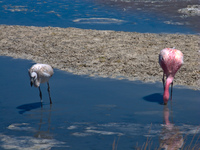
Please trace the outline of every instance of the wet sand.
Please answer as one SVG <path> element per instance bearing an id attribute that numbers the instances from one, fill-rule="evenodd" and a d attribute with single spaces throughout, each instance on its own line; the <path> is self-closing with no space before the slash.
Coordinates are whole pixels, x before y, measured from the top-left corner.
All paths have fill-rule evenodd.
<path id="1" fill-rule="evenodd" d="M 133 80 L 141 80 L 147 82 L 161 81 L 162 75 L 162 70 L 158 63 L 158 57 L 160 50 L 161 50 L 167 47 L 175 47 L 183 52 L 184 56 L 184 64 L 178 72 L 175 77 L 174 85 L 185 85 L 195 89 L 200 89 L 200 52 L 199 43 L 200 39 L 198 35 L 172 34 L 158 34 L 146 33 L 124 32 L 120 32 L 104 30 L 88 30 L 73 28 L 40 27 L 26 26 L 14 26 L 0 25 L 0 55 L 10 56 L 16 58 L 20 58 L 32 60 L 39 63 L 47 63 L 56 68 L 70 72 L 75 74 L 105 77 Z"/>

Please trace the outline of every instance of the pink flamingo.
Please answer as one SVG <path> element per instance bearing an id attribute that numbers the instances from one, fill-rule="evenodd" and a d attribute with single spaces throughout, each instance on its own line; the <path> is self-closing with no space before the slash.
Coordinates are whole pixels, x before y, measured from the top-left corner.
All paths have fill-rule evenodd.
<path id="1" fill-rule="evenodd" d="M 167 104 L 169 97 L 169 87 L 171 83 L 171 99 L 172 97 L 173 80 L 176 73 L 182 65 L 183 63 L 183 55 L 181 51 L 173 48 L 166 48 L 162 50 L 161 51 L 159 55 L 159 63 L 163 70 L 163 80 L 162 78 L 164 90 L 163 99 L 165 105 Z M 166 84 L 165 81 L 165 74 L 166 76 Z"/>

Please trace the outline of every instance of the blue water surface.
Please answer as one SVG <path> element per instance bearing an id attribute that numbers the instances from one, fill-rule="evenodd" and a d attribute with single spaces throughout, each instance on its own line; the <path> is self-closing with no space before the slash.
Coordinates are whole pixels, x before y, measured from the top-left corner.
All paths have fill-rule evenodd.
<path id="1" fill-rule="evenodd" d="M 35 62 L 19 59 L 13 59 L 9 57 L 0 57 L 1 82 L 0 91 L 0 149 L 70 149 L 77 150 L 81 149 L 88 150 L 95 149 L 99 150 L 106 149 L 112 149 L 114 144 L 120 150 L 124 149 L 128 150 L 135 149 L 142 146 L 149 138 L 152 142 L 151 149 L 153 149 L 161 144 L 165 145 L 168 139 L 174 135 L 178 135 L 176 143 L 184 141 L 185 146 L 189 146 L 194 136 L 191 146 L 197 145 L 200 149 L 199 141 L 200 131 L 199 127 L 200 123 L 199 117 L 200 113 L 199 107 L 200 103 L 199 99 L 200 95 L 199 91 L 192 90 L 185 88 L 178 88 L 175 86 L 173 90 L 173 100 L 166 106 L 162 105 L 162 96 L 163 88 L 161 83 L 143 83 L 139 81 L 131 82 L 127 80 L 118 80 L 106 78 L 92 78 L 85 76 L 80 76 L 74 75 L 55 69 L 55 73 L 50 81 L 51 92 L 53 104 L 52 107 L 49 103 L 46 83 L 41 85 L 45 105 L 41 107 L 38 89 L 30 86 L 28 70 Z M 170 121 L 170 125 L 166 125 L 166 120 Z M 169 116 L 165 115 L 169 112 Z"/>
<path id="2" fill-rule="evenodd" d="M 74 27 L 86 29 L 110 30 L 121 31 L 137 32 L 164 33 L 186 33 L 195 34 L 199 32 L 199 31 L 193 28 L 194 25 L 187 26 L 186 23 L 177 24 L 178 20 L 171 20 L 172 17 L 167 19 L 167 15 L 162 15 L 162 13 L 148 11 L 147 7 L 142 9 L 134 4 L 130 5 L 126 2 L 122 3 L 118 3 L 118 1 L 111 1 L 112 3 L 106 3 L 110 1 L 107 1 L 101 2 L 97 0 L 92 1 L 90 0 L 78 0 L 74 1 L 68 0 L 50 0 L 46 1 L 34 0 L 18 0 L 14 1 L 10 0 L 0 0 L 0 24 L 13 25 L 39 26 L 66 27 Z M 159 9 L 159 7 L 154 7 L 155 10 Z M 170 11 L 171 6 L 168 6 Z M 165 22 L 172 22 L 173 23 L 167 23 Z M 184 1 L 179 3 L 184 3 Z M 195 26 L 198 26 L 197 23 Z M 168 14 L 168 12 L 165 13 Z"/>

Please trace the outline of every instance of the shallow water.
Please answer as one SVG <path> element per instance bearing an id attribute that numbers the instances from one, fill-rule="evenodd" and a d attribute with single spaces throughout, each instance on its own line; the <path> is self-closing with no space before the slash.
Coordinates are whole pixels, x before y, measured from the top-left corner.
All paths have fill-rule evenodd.
<path id="1" fill-rule="evenodd" d="M 179 1 L 156 1 L 152 2 L 146 1 L 147 2 L 141 1 L 105 0 L 93 0 L 95 1 L 87 0 L 78 0 L 74 1 L 68 0 L 59 0 L 55 1 L 51 0 L 47 1 L 34 0 L 30 2 L 29 0 L 18 0 L 14 1 L 6 0 L 1 0 L 0 3 L 0 24 L 13 25 L 43 26 L 70 27 L 76 27 L 86 29 L 111 30 L 122 31 L 140 32 L 161 33 L 185 33 L 196 34 L 200 32 L 199 23 L 199 16 L 187 17 L 182 14 L 177 13 L 178 9 L 187 7 L 188 4 L 199 4 L 199 0 Z"/>
<path id="2" fill-rule="evenodd" d="M 191 147 L 200 143 L 200 139 L 196 139 L 200 136 L 199 120 L 200 112 L 199 108 L 200 104 L 199 98 L 200 96 L 200 91 L 196 91 L 185 88 L 178 88 L 175 86 L 173 90 L 173 99 L 171 103 L 169 102 L 167 107 L 161 104 L 163 88 L 161 83 L 143 83 L 139 81 L 131 82 L 127 80 L 117 80 L 105 78 L 92 78 L 85 76 L 80 76 L 74 75 L 55 69 L 55 75 L 50 79 L 51 92 L 53 104 L 50 107 L 47 90 L 47 85 L 43 84 L 41 87 L 43 93 L 44 105 L 41 109 L 38 89 L 29 86 L 28 68 L 34 63 L 28 60 L 14 59 L 7 57 L 0 57 L 1 80 L 0 93 L 1 97 L 0 102 L 0 149 L 45 149 L 49 148 L 54 149 L 71 149 L 75 150 L 82 149 L 88 150 L 95 149 L 111 149 L 114 141 L 118 149 L 133 149 L 137 147 L 141 147 L 147 140 L 147 136 L 153 142 L 151 148 L 153 149 L 162 143 L 167 143 L 168 139 L 176 135 L 176 143 L 182 143 L 186 135 L 185 147 L 189 146 L 194 136 Z M 166 125 L 169 120 L 170 124 Z"/>

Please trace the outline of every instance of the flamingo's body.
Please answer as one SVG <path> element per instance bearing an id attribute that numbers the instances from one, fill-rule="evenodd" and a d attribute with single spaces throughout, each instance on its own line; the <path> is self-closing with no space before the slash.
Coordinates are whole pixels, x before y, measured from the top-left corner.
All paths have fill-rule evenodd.
<path id="1" fill-rule="evenodd" d="M 46 64 L 36 64 L 34 65 L 30 68 L 28 72 L 29 72 L 30 79 L 31 83 L 30 81 L 31 86 L 34 85 L 34 86 L 39 88 L 41 102 L 42 104 L 42 93 L 40 89 L 40 83 L 44 83 L 47 82 L 48 88 L 49 97 L 50 101 L 50 104 L 52 104 L 50 93 L 50 91 L 49 80 L 54 73 L 53 69 L 50 65 Z"/>
<path id="2" fill-rule="evenodd" d="M 167 104 L 169 97 L 169 87 L 171 83 L 173 87 L 173 80 L 176 73 L 182 65 L 183 63 L 183 55 L 181 51 L 173 48 L 166 48 L 162 50 L 161 51 L 159 55 L 159 63 L 163 70 L 163 83 L 164 91 L 163 98 L 164 104 Z M 165 81 L 165 74 L 167 79 L 165 84 Z M 172 86 L 171 88 L 171 93 L 172 91 Z"/>

